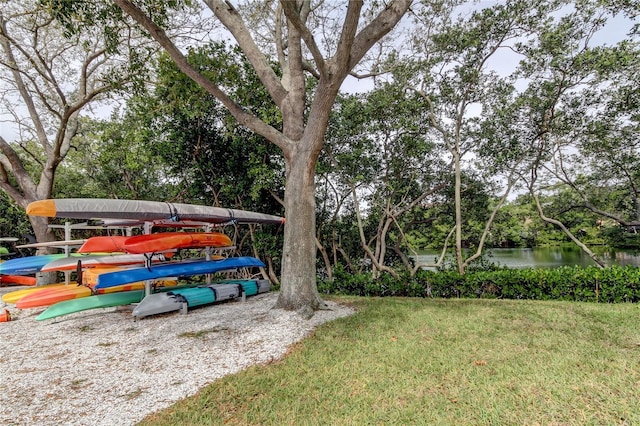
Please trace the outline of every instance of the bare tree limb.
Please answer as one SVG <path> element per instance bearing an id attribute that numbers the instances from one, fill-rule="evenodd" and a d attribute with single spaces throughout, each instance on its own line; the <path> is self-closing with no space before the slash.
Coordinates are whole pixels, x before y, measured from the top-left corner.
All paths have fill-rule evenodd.
<path id="1" fill-rule="evenodd" d="M 324 58 L 318 47 L 312 34 L 301 18 L 300 13 L 296 8 L 296 3 L 292 1 L 284 1 L 280 3 L 286 16 L 289 21 L 300 33 L 307 47 L 311 53 L 318 68 L 320 78 L 327 78 L 327 71 Z M 353 1 L 349 3 L 357 3 Z M 307 3 L 307 9 L 308 7 L 308 2 L 304 2 Z"/>
<path id="2" fill-rule="evenodd" d="M 376 18 L 358 33 L 353 41 L 348 67 L 349 70 L 353 69 L 360 61 L 369 49 L 379 40 L 385 35 L 391 31 L 404 15 L 411 5 L 413 0 L 395 0 L 389 4 L 384 11 L 379 14 Z"/>
<path id="3" fill-rule="evenodd" d="M 273 99 L 278 106 L 282 106 L 282 103 L 287 95 L 287 92 L 265 56 L 255 43 L 239 14 L 230 3 L 222 0 L 205 0 L 205 4 L 210 8 L 215 15 L 232 34 L 244 52 L 254 68 L 258 76 Z M 125 3 L 123 0 L 116 0 L 116 4 Z"/>

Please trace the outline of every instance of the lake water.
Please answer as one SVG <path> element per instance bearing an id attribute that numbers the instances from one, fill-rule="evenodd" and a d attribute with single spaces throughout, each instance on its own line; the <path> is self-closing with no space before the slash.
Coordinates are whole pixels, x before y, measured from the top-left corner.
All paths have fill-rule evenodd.
<path id="1" fill-rule="evenodd" d="M 487 250 L 488 258 L 493 263 L 511 268 L 524 268 L 528 267 L 539 268 L 551 268 L 563 266 L 590 266 L 595 264 L 589 257 L 576 247 L 541 247 L 539 248 L 499 248 Z M 617 265 L 621 266 L 630 265 L 640 267 L 640 252 L 606 248 L 601 250 L 594 250 L 606 265 Z M 439 256 L 440 252 L 432 251 L 424 251 L 419 253 L 418 260 L 422 262 L 433 262 Z"/>

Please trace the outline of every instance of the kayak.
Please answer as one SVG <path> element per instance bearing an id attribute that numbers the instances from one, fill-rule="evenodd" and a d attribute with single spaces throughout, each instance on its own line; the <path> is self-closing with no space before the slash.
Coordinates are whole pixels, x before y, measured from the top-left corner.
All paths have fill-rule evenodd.
<path id="1" fill-rule="evenodd" d="M 249 296 L 270 291 L 270 284 L 269 280 L 224 280 L 217 283 L 185 289 L 178 289 L 163 293 L 155 293 L 148 295 L 133 309 L 132 314 L 135 318 L 141 318 L 153 315 L 178 311 L 203 305 L 235 299 L 242 295 Z"/>
<path id="2" fill-rule="evenodd" d="M 264 263 L 258 259 L 251 257 L 237 257 L 220 260 L 200 260 L 158 265 L 150 268 L 133 268 L 112 272 L 107 272 L 98 276 L 95 288 L 106 288 L 133 282 L 151 280 L 166 277 L 177 277 L 210 274 L 228 271 L 234 271 L 240 268 L 265 267 Z"/>
<path id="3" fill-rule="evenodd" d="M 36 285 L 37 281 L 35 277 L 19 275 L 0 275 L 0 285 L 8 284 L 12 284 L 25 285 L 31 286 Z"/>
<path id="4" fill-rule="evenodd" d="M 138 200 L 114 199 L 80 198 L 70 198 L 66 199 L 53 199 L 41 200 L 30 203 L 26 209 L 27 215 L 51 217 L 86 219 L 129 219 L 141 222 L 160 220 L 185 221 L 201 221 L 211 223 L 225 223 L 230 222 L 241 223 L 284 224 L 284 218 L 255 212 L 234 209 L 188 204 Z"/>
<path id="5" fill-rule="evenodd" d="M 131 238 L 126 236 L 95 236 L 97 237 L 92 237 L 86 240 L 82 246 L 78 249 L 77 253 L 103 253 L 124 252 L 123 244 L 126 239 Z"/>
<path id="6" fill-rule="evenodd" d="M 43 266 L 54 260 L 66 257 L 66 254 L 49 254 L 47 255 L 39 255 L 10 259 L 0 264 L 0 274 L 9 275 L 26 275 L 33 274 L 40 271 Z M 75 254 L 71 255 L 75 257 Z"/>
<path id="7" fill-rule="evenodd" d="M 189 248 L 222 247 L 228 247 L 232 245 L 231 239 L 225 234 L 214 232 L 163 232 L 159 233 L 140 235 L 131 237 L 124 241 L 123 248 L 130 253 L 144 253 L 161 252 L 172 249 Z"/>
<path id="8" fill-rule="evenodd" d="M 41 268 L 41 272 L 62 271 L 71 271 L 76 270 L 78 266 L 78 262 L 81 262 L 81 268 L 97 268 L 113 266 L 136 265 L 144 265 L 147 258 L 142 254 L 126 254 L 115 253 L 111 254 L 88 254 L 84 255 L 58 259 L 52 261 L 46 264 Z M 160 262 L 165 260 L 165 255 L 159 254 L 151 257 L 151 262 Z"/>
<path id="9" fill-rule="evenodd" d="M 26 309 L 50 306 L 60 302 L 69 300 L 89 297 L 98 294 L 111 294 L 121 292 L 139 290 L 144 290 L 145 286 L 145 282 L 135 282 L 103 289 L 94 290 L 86 285 L 73 285 L 61 286 L 53 288 L 44 288 L 38 291 L 28 294 L 16 301 L 16 308 L 21 309 Z M 163 280 L 157 280 L 152 283 L 152 287 L 169 287 L 177 285 L 177 280 L 173 279 L 167 279 Z"/>
<path id="10" fill-rule="evenodd" d="M 92 290 L 88 287 L 80 285 L 69 285 L 52 288 L 44 288 L 39 291 L 29 294 L 23 297 L 16 302 L 16 308 L 20 309 L 24 309 L 48 306 L 61 301 L 66 300 L 89 296 L 92 294 Z"/>
<path id="11" fill-rule="evenodd" d="M 22 289 L 10 292 L 2 295 L 2 301 L 6 303 L 14 304 L 23 297 L 35 292 L 45 289 L 57 287 L 67 285 L 64 283 L 57 283 L 55 284 L 50 284 L 42 286 L 31 287 L 26 289 Z M 68 284 L 71 285 L 76 285 L 74 284 Z"/>
<path id="12" fill-rule="evenodd" d="M 35 319 L 40 321 L 87 310 L 94 309 L 121 306 L 140 302 L 144 296 L 144 290 L 137 290 L 135 291 L 127 291 L 115 293 L 99 295 L 95 295 L 78 299 L 67 300 L 55 304 L 49 307 Z"/>

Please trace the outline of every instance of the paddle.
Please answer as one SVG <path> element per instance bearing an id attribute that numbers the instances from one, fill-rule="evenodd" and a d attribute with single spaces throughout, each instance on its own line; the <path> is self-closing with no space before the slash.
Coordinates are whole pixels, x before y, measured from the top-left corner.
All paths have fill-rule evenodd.
<path id="1" fill-rule="evenodd" d="M 83 285 L 82 280 L 83 271 L 82 270 L 82 261 L 79 259 L 77 263 L 76 271 L 77 275 L 77 282 L 78 286 L 82 286 Z"/>

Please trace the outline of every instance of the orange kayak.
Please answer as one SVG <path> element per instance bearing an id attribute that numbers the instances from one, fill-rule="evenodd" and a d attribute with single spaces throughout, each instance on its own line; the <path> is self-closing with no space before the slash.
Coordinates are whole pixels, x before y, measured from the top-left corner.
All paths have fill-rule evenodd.
<path id="1" fill-rule="evenodd" d="M 43 289 L 47 289 L 62 286 L 67 284 L 61 283 L 57 283 L 55 284 L 49 284 L 42 286 L 36 286 L 13 291 L 7 293 L 2 295 L 1 300 L 6 303 L 10 303 L 15 304 L 19 300 L 29 294 L 39 291 Z"/>
<path id="2" fill-rule="evenodd" d="M 63 286 L 52 288 L 43 288 L 42 290 L 26 295 L 16 302 L 16 307 L 20 309 L 34 308 L 39 307 L 48 306 L 61 301 L 90 296 L 92 294 L 92 290 L 86 286 L 70 285 Z"/>
<path id="3" fill-rule="evenodd" d="M 203 232 L 161 232 L 163 233 L 148 234 L 131 237 L 124 242 L 124 249 L 130 253 L 146 253 L 161 252 L 173 249 L 185 248 L 228 247 L 232 245 L 231 239 L 224 234 L 215 232 L 211 233 Z"/>
<path id="4" fill-rule="evenodd" d="M 124 252 L 123 242 L 131 237 L 123 236 L 95 236 L 97 237 L 92 237 L 86 240 L 82 246 L 76 251 L 79 253 L 103 253 Z"/>
<path id="5" fill-rule="evenodd" d="M 31 286 L 36 285 L 36 279 L 35 277 L 15 275 L 0 275 L 0 284 L 11 284 L 26 285 Z"/>
<path id="6" fill-rule="evenodd" d="M 29 294 L 19 299 L 16 303 L 16 308 L 21 309 L 35 308 L 49 306 L 59 302 L 86 297 L 96 294 L 105 294 L 125 291 L 142 290 L 146 287 L 143 281 L 96 290 L 95 293 L 91 288 L 84 285 L 67 285 L 51 288 L 44 288 L 38 291 Z M 156 280 L 152 285 L 158 287 L 167 287 L 177 285 L 177 280 L 173 279 L 167 279 L 163 280 Z"/>

